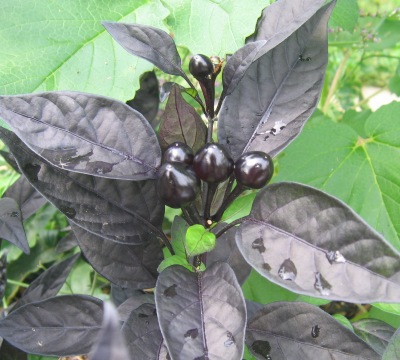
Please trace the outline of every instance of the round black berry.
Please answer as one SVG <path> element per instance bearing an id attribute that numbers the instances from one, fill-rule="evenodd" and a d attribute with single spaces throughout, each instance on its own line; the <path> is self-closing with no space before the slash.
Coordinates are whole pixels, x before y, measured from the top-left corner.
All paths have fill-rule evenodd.
<path id="1" fill-rule="evenodd" d="M 229 177 L 233 170 L 234 163 L 228 152 L 226 150 L 222 145 L 215 143 L 209 143 L 200 148 L 199 150 L 195 155 L 193 162 L 193 168 L 198 177 L 204 181 L 212 183 L 217 182 L 221 182 L 225 180 Z"/>
<path id="2" fill-rule="evenodd" d="M 165 151 L 163 155 L 163 163 L 183 163 L 189 165 L 191 165 L 193 161 L 194 155 L 193 151 L 189 146 L 184 143 L 180 142 L 176 142 L 172 144 L 165 150 Z"/>
<path id="3" fill-rule="evenodd" d="M 252 151 L 243 154 L 239 157 L 235 163 L 234 172 L 237 182 L 242 185 L 251 188 L 255 189 L 259 189 L 265 186 L 271 179 L 274 171 L 274 167 L 273 162 L 270 156 L 264 152 L 258 151 Z"/>
<path id="4" fill-rule="evenodd" d="M 189 171 L 183 164 L 173 163 L 165 163 L 159 168 L 157 176 L 157 189 L 159 198 L 168 206 L 175 208 L 179 208 L 184 206 L 195 200 L 200 188 L 198 179 L 195 175 L 193 171 Z"/>
<path id="5" fill-rule="evenodd" d="M 210 58 L 204 55 L 200 54 L 195 54 L 191 59 L 189 63 L 189 70 L 192 75 L 196 78 L 205 78 L 209 76 L 213 73 L 214 69 L 213 63 L 211 62 Z"/>

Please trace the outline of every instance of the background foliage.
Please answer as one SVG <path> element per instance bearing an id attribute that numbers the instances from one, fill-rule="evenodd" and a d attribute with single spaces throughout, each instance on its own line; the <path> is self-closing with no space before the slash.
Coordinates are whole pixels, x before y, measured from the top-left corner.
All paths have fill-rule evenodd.
<path id="1" fill-rule="evenodd" d="M 400 1 L 339 0 L 330 23 L 329 60 L 326 78 L 319 108 L 307 124 L 301 135 L 277 159 L 275 181 L 296 181 L 322 189 L 347 203 L 400 251 L 400 126 L 398 121 L 400 88 Z M 244 44 L 247 36 L 251 35 L 260 12 L 270 2 L 263 0 L 238 1 L 148 0 L 129 1 L 123 0 L 54 1 L 16 0 L 12 2 L 0 0 L 0 94 L 16 94 L 60 90 L 76 90 L 109 96 L 124 101 L 131 99 L 138 88 L 140 75 L 153 68 L 151 64 L 130 55 L 117 45 L 101 25 L 103 20 L 139 23 L 159 27 L 169 32 L 178 44 L 186 68 L 191 54 L 200 53 L 224 57 Z M 63 216 L 50 205 L 45 205 L 39 212 L 25 221 L 25 227 L 32 251 L 29 257 L 3 241 L 2 251 L 8 250 L 8 283 L 3 303 L 4 309 L 11 304 L 25 286 L 45 268 L 75 250 L 67 246 L 69 238 L 62 240 L 69 252 L 57 251 L 56 247 L 68 232 L 67 223 Z M 243 286 L 246 298 L 263 303 L 300 300 L 319 305 L 325 304 L 325 310 L 341 315 L 345 315 L 353 321 L 365 317 L 378 318 L 396 327 L 400 327 L 400 304 L 378 304 L 368 305 L 326 304 L 328 301 L 298 295 L 275 285 L 253 273 Z M 82 293 L 107 298 L 108 284 L 82 260 L 76 264 L 66 284 L 61 290 L 61 294 Z M 254 195 L 249 192 L 233 203 L 224 216 L 223 221 L 231 221 L 249 211 Z M 19 177 L 1 157 L 0 162 L 0 195 Z M 167 210 L 166 228 L 170 228 L 170 222 L 177 211 Z M 163 81 L 171 81 L 172 77 L 167 76 Z"/>

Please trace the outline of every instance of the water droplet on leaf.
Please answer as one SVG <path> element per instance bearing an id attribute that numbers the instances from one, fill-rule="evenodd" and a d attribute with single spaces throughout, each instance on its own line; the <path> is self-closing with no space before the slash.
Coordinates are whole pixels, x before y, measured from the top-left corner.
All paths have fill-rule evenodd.
<path id="1" fill-rule="evenodd" d="M 346 260 L 342 254 L 338 251 L 330 251 L 326 253 L 326 256 L 328 260 L 331 264 L 336 263 L 345 263 L 346 261 Z"/>
<path id="2" fill-rule="evenodd" d="M 178 285 L 174 284 L 173 285 L 169 287 L 164 291 L 163 295 L 169 297 L 175 297 L 177 294 L 175 289 L 177 286 Z"/>
<path id="3" fill-rule="evenodd" d="M 311 331 L 311 335 L 313 338 L 317 338 L 319 336 L 320 330 L 321 328 L 317 325 L 316 325 L 312 327 Z"/>
<path id="4" fill-rule="evenodd" d="M 266 359 L 270 359 L 269 352 L 270 354 L 271 348 L 271 347 L 268 341 L 256 340 L 251 346 L 252 350 L 257 354 L 265 358 Z"/>
<path id="5" fill-rule="evenodd" d="M 286 259 L 282 264 L 280 267 L 278 271 L 278 275 L 284 280 L 288 280 L 293 281 L 296 279 L 297 274 L 297 270 L 294 263 L 289 259 Z"/>
<path id="6" fill-rule="evenodd" d="M 184 335 L 185 338 L 189 338 L 190 337 L 192 339 L 196 339 L 198 335 L 198 330 L 196 327 L 195 329 L 191 329 L 187 331 Z"/>
<path id="7" fill-rule="evenodd" d="M 331 286 L 328 282 L 322 275 L 321 273 L 317 272 L 315 274 L 315 279 L 314 288 L 320 292 L 322 294 L 320 295 L 326 296 L 330 295 L 330 292 Z"/>
<path id="8" fill-rule="evenodd" d="M 252 248 L 257 250 L 261 253 L 265 252 L 266 249 L 264 245 L 263 240 L 262 238 L 258 238 L 252 242 Z"/>

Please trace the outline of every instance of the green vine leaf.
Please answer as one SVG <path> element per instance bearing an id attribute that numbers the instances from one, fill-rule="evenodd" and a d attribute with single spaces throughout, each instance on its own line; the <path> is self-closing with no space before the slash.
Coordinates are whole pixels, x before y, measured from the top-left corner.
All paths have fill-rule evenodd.
<path id="1" fill-rule="evenodd" d="M 201 254 L 205 252 L 209 252 L 215 247 L 216 241 L 216 235 L 206 230 L 202 225 L 197 224 L 191 226 L 187 229 L 186 236 L 186 245 L 185 243 L 187 253 L 189 257 Z"/>

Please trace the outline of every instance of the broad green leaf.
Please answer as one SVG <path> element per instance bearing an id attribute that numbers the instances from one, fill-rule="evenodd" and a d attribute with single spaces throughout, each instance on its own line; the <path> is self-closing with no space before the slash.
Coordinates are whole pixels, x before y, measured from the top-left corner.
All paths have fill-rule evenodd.
<path id="1" fill-rule="evenodd" d="M 334 314 L 333 317 L 334 318 L 340 323 L 348 328 L 353 331 L 353 328 L 351 323 L 344 315 L 338 314 Z"/>
<path id="2" fill-rule="evenodd" d="M 359 17 L 359 8 L 357 0 L 337 0 L 337 3 L 331 17 L 330 24 L 329 22 L 330 27 L 339 27 L 343 29 L 351 32 L 356 25 Z"/>
<path id="3" fill-rule="evenodd" d="M 191 226 L 187 229 L 186 236 L 186 241 L 185 245 L 188 256 L 192 256 L 202 254 L 202 253 L 211 251 L 215 246 L 216 242 L 216 238 L 215 234 L 210 232 L 205 229 L 202 225 L 197 224 Z"/>
<path id="4" fill-rule="evenodd" d="M 221 221 L 230 223 L 231 222 L 244 216 L 248 215 L 251 209 L 252 203 L 256 195 L 256 191 L 252 193 L 238 197 L 226 210 L 222 216 Z"/>
<path id="5" fill-rule="evenodd" d="M 394 246 L 400 250 L 400 204 L 398 200 L 400 191 L 400 124 L 398 120 L 398 115 L 400 111 L 400 103 L 395 102 L 381 108 L 366 119 L 364 127 L 365 136 L 361 136 L 353 129 L 347 125 L 341 124 L 335 124 L 327 118 L 320 117 L 311 122 L 292 146 L 285 151 L 285 155 L 278 161 L 280 170 L 274 181 L 290 180 L 308 184 L 323 190 L 341 199 L 351 207 Z"/>
<path id="6" fill-rule="evenodd" d="M 102 20 L 144 24 L 164 28 L 163 19 L 169 14 L 159 0 L 141 0 L 133 1 L 119 0 L 113 1 L 99 0 L 77 1 L 72 0 L 58 1 L 15 0 L 11 2 L 3 2 L 0 14 L 0 43 L 2 44 L 0 52 L 0 94 L 11 94 L 61 90 L 77 90 L 109 96 L 125 101 L 131 99 L 135 89 L 139 88 L 139 78 L 142 73 L 153 68 L 152 64 L 134 57 L 118 46 L 101 24 Z"/>
<path id="7" fill-rule="evenodd" d="M 158 267 L 157 271 L 160 273 L 166 269 L 167 268 L 173 265 L 178 265 L 182 266 L 191 271 L 195 270 L 194 269 L 192 265 L 190 265 L 188 261 L 184 258 L 180 256 L 176 255 L 173 255 L 163 260 Z"/>
<path id="8" fill-rule="evenodd" d="M 378 303 L 374 303 L 373 306 L 385 312 L 393 314 L 400 316 L 400 303 L 394 304 Z"/>
<path id="9" fill-rule="evenodd" d="M 172 29 L 176 43 L 188 47 L 193 54 L 198 53 L 205 54 L 209 56 L 214 55 L 225 57 L 227 53 L 232 53 L 245 44 L 245 37 L 250 35 L 254 30 L 258 18 L 261 14 L 262 9 L 269 4 L 269 0 L 256 0 L 240 1 L 232 0 L 222 1 L 204 0 L 200 1 L 188 0 L 168 0 L 165 5 L 169 8 L 171 12 L 167 19 L 167 23 Z"/>
<path id="10" fill-rule="evenodd" d="M 187 257 L 186 253 L 185 244 L 186 232 L 189 226 L 185 220 L 181 217 L 179 216 L 175 216 L 175 217 L 172 224 L 171 231 L 171 238 L 172 236 L 171 244 L 176 255 L 180 256 L 181 258 L 185 258 Z"/>

